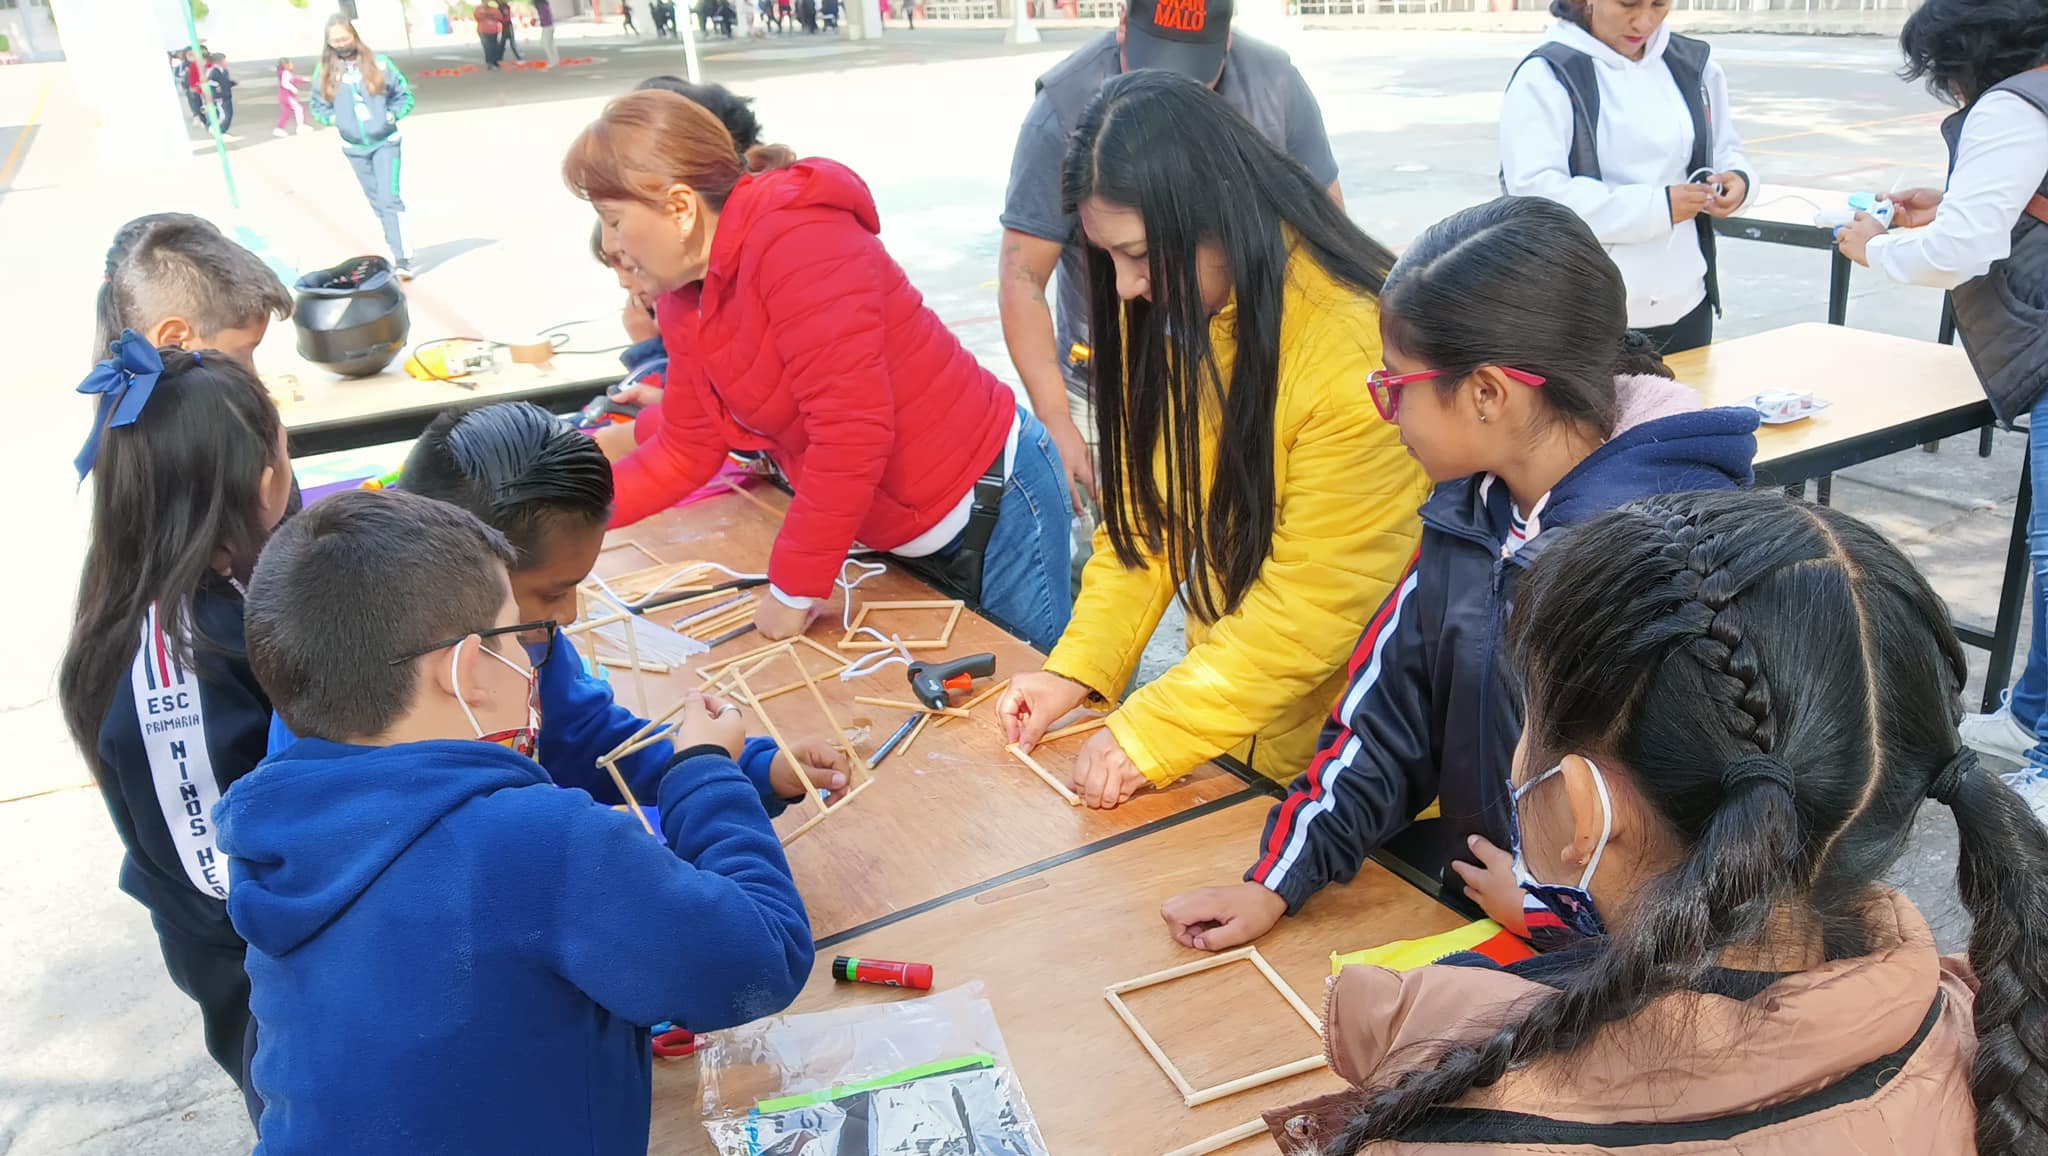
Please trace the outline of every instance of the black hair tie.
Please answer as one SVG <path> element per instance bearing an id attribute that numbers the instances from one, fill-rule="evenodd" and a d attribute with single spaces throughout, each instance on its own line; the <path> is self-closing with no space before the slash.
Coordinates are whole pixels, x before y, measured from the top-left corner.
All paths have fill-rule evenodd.
<path id="1" fill-rule="evenodd" d="M 1950 807 L 1954 807 L 1965 783 L 1979 768 L 1978 753 L 1967 747 L 1962 747 L 1948 762 L 1934 778 L 1927 791 L 1927 797 Z"/>
<path id="2" fill-rule="evenodd" d="M 1728 763 L 1723 769 L 1721 781 L 1724 792 L 1731 793 L 1741 786 L 1753 781 L 1766 781 L 1777 785 L 1789 794 L 1794 790 L 1793 770 L 1777 755 L 1769 753 L 1754 753 L 1741 756 Z"/>
<path id="3" fill-rule="evenodd" d="M 1626 329 L 1621 340 L 1621 347 L 1625 350 L 1632 353 L 1642 352 L 1652 346 L 1651 340 L 1643 333 L 1634 329 Z"/>

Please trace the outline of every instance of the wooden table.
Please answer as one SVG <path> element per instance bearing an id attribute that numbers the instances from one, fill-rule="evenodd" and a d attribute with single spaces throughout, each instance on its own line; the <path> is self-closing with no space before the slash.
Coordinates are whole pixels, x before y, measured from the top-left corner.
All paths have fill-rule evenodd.
<path id="1" fill-rule="evenodd" d="M 1827 323 L 1838 326 L 1845 324 L 1852 263 L 1836 249 L 1832 228 L 1815 224 L 1815 217 L 1823 207 L 1846 206 L 1849 193 L 1777 184 L 1759 184 L 1757 195 L 1734 216 L 1713 219 L 1713 227 L 1718 236 L 1801 248 L 1827 250 L 1831 252 Z"/>
<path id="2" fill-rule="evenodd" d="M 380 374 L 355 379 L 341 378 L 317 366 L 303 365 L 287 373 L 266 374 L 264 380 L 276 399 L 291 439 L 295 458 L 417 438 L 436 415 L 450 408 L 466 408 L 503 401 L 530 401 L 562 414 L 575 411 L 624 375 L 616 354 L 562 353 L 543 366 L 508 365 L 504 369 L 451 382 L 415 380 L 401 370 L 402 359 Z"/>
<path id="3" fill-rule="evenodd" d="M 1204 957 L 1173 942 L 1157 914 L 1163 900 L 1186 889 L 1238 880 L 1263 826 L 1268 799 L 1248 799 L 1175 827 L 866 934 L 840 946 L 841 954 L 933 963 L 939 989 L 979 980 L 999 1019 L 1008 1053 L 1051 1152 L 1152 1156 L 1249 1121 L 1269 1107 L 1340 1089 L 1343 1082 L 1324 1069 L 1190 1109 L 1102 998 L 1106 985 Z M 1236 964 L 1127 995 L 1132 1012 L 1198 1087 L 1241 1076 L 1320 1051 L 1316 1037 L 1247 964 Z M 1448 930 L 1460 918 L 1370 863 L 1350 886 L 1328 888 L 1298 917 L 1285 920 L 1257 944 L 1262 954 L 1313 1009 L 1321 1007 L 1330 954 Z M 656 1060 L 651 1156 L 693 1156 L 713 1151 L 702 1123 L 696 1059 Z M 828 977 L 830 958 L 822 952 L 810 983 L 791 1010 L 802 1013 L 917 996 L 892 989 L 836 983 Z M 1256 1137 L 1226 1151 L 1272 1151 L 1271 1141 Z"/>
<path id="4" fill-rule="evenodd" d="M 1812 392 L 1831 406 L 1803 422 L 1759 428 L 1756 466 L 1760 481 L 1791 486 L 1942 437 L 1975 430 L 1994 418 L 1974 371 L 1961 348 L 1875 332 L 1807 322 L 1668 356 L 1665 360 L 1680 380 L 1701 390 L 1709 405 L 1729 405 L 1762 391 Z"/>
<path id="5" fill-rule="evenodd" d="M 1764 390 L 1810 391 L 1833 404 L 1815 416 L 1789 425 L 1759 427 L 1756 469 L 1759 481 L 1795 487 L 1852 466 L 1949 436 L 1988 426 L 1995 420 L 1974 370 L 1960 347 L 1809 322 L 1666 357 L 1677 378 L 1700 389 L 1710 405 L 1727 405 Z M 1991 629 L 1956 624 L 1962 640 L 1989 652 L 1982 709 L 1994 710 L 2010 677 L 2028 575 L 2026 525 L 2031 507 L 2030 466 L 2023 462 L 1996 619 Z"/>
<path id="6" fill-rule="evenodd" d="M 1210 763 L 1166 790 L 1146 790 L 1115 811 L 1072 807 L 1005 753 L 992 700 L 977 708 L 974 718 L 926 728 L 907 754 L 894 755 L 877 770 L 875 785 L 787 848 L 822 950 L 860 932 L 993 887 L 1068 859 L 1102 851 L 1258 793 L 1246 778 Z M 763 571 L 788 498 L 761 485 L 745 496 L 721 496 L 672 510 L 611 535 L 611 542 L 631 540 L 663 561 L 714 560 L 743 571 Z M 897 665 L 848 683 L 827 676 L 819 684 L 839 723 L 847 727 L 859 751 L 868 754 L 901 725 L 908 712 L 855 704 L 855 697 L 911 698 L 903 666 Z M 997 655 L 997 678 L 1039 669 L 1043 656 L 972 612 L 963 614 L 947 650 L 920 652 L 919 658 L 950 658 L 986 651 Z M 649 702 L 635 701 L 631 676 L 613 673 L 622 701 L 647 716 L 661 711 L 698 684 L 701 667 L 763 644 L 750 633 L 666 676 L 643 676 Z M 830 728 L 807 693 L 798 691 L 763 704 L 785 737 L 830 736 Z M 859 586 L 855 602 L 939 597 L 892 563 L 889 574 Z M 1042 748 L 1038 760 L 1058 777 L 1070 771 L 1081 739 Z M 840 598 L 809 634 L 829 647 L 842 636 Z M 647 566 L 632 551 L 608 551 L 597 572 L 606 576 Z M 763 693 L 798 677 L 784 662 L 749 681 Z M 816 812 L 804 804 L 778 820 L 785 832 Z M 750 713 L 749 733 L 764 733 Z M 675 616 L 658 612 L 652 617 L 665 624 Z M 828 664 L 813 653 L 812 671 Z"/>

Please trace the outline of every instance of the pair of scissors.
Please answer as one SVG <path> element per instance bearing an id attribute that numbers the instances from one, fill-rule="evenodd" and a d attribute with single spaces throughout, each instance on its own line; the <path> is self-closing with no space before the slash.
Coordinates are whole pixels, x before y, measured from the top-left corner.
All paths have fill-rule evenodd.
<path id="1" fill-rule="evenodd" d="M 669 1021 L 665 1021 L 652 1027 L 652 1048 L 655 1056 L 665 1058 L 687 1057 L 695 1054 L 699 1045 L 693 1033 Z"/>

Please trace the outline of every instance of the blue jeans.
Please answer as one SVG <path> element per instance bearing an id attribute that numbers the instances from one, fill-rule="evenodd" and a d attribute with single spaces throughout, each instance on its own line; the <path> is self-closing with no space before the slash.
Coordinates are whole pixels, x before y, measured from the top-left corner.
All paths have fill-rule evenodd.
<path id="1" fill-rule="evenodd" d="M 1050 651 L 1064 631 L 1072 614 L 1071 563 L 1072 504 L 1064 467 L 1044 425 L 1033 416 L 1020 410 L 1021 425 L 1014 464 L 1007 477 L 997 519 L 984 558 L 979 605 L 988 616 L 1041 651 Z M 941 565 L 957 554 L 965 534 L 930 558 Z"/>
<path id="2" fill-rule="evenodd" d="M 2031 411 L 2028 453 L 2031 472 L 2032 507 L 2027 528 L 2030 561 L 2032 568 L 2032 627 L 2025 667 L 2010 692 L 2009 705 L 2015 722 L 2038 737 L 2042 732 L 2043 715 L 2048 712 L 2048 396 L 2042 397 Z M 2048 743 L 2038 743 L 2029 754 L 2030 765 L 2048 768 Z"/>

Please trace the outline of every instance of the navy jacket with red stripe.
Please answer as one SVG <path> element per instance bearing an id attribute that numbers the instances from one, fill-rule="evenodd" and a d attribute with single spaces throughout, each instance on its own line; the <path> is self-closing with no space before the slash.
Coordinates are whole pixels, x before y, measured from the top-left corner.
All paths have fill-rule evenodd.
<path id="1" fill-rule="evenodd" d="M 227 858 L 216 843 L 213 808 L 223 792 L 264 758 L 271 707 L 246 661 L 241 597 L 222 580 L 209 578 L 192 605 L 190 664 L 181 663 L 154 608 L 145 616 L 131 668 L 117 687 L 98 736 L 95 776 L 126 852 L 119 885 L 164 924 L 187 937 L 232 948 L 243 944 L 229 922 L 225 902 L 229 888 Z"/>
<path id="2" fill-rule="evenodd" d="M 1479 833 L 1503 848 L 1511 846 L 1510 763 L 1522 727 L 1522 695 L 1504 660 L 1503 635 L 1519 576 L 1565 528 L 1639 498 L 1659 493 L 1744 486 L 1751 482 L 1757 417 L 1751 410 L 1693 408 L 1622 429 L 1557 484 L 1541 507 L 1536 533 L 1509 557 L 1502 547 L 1511 526 L 1507 487 L 1480 475 L 1443 484 L 1424 502 L 1421 546 L 1407 573 L 1365 629 L 1351 662 L 1351 679 L 1326 726 L 1317 756 L 1269 817 L 1257 861 L 1245 876 L 1286 898 L 1290 914 L 1325 884 L 1351 880 L 1368 855 L 1383 848 L 1429 877 L 1444 880 L 1443 899 L 1467 908 L 1451 860 L 1470 857 L 1466 838 Z M 1434 799 L 1440 803 L 1440 818 L 1413 821 Z"/>

